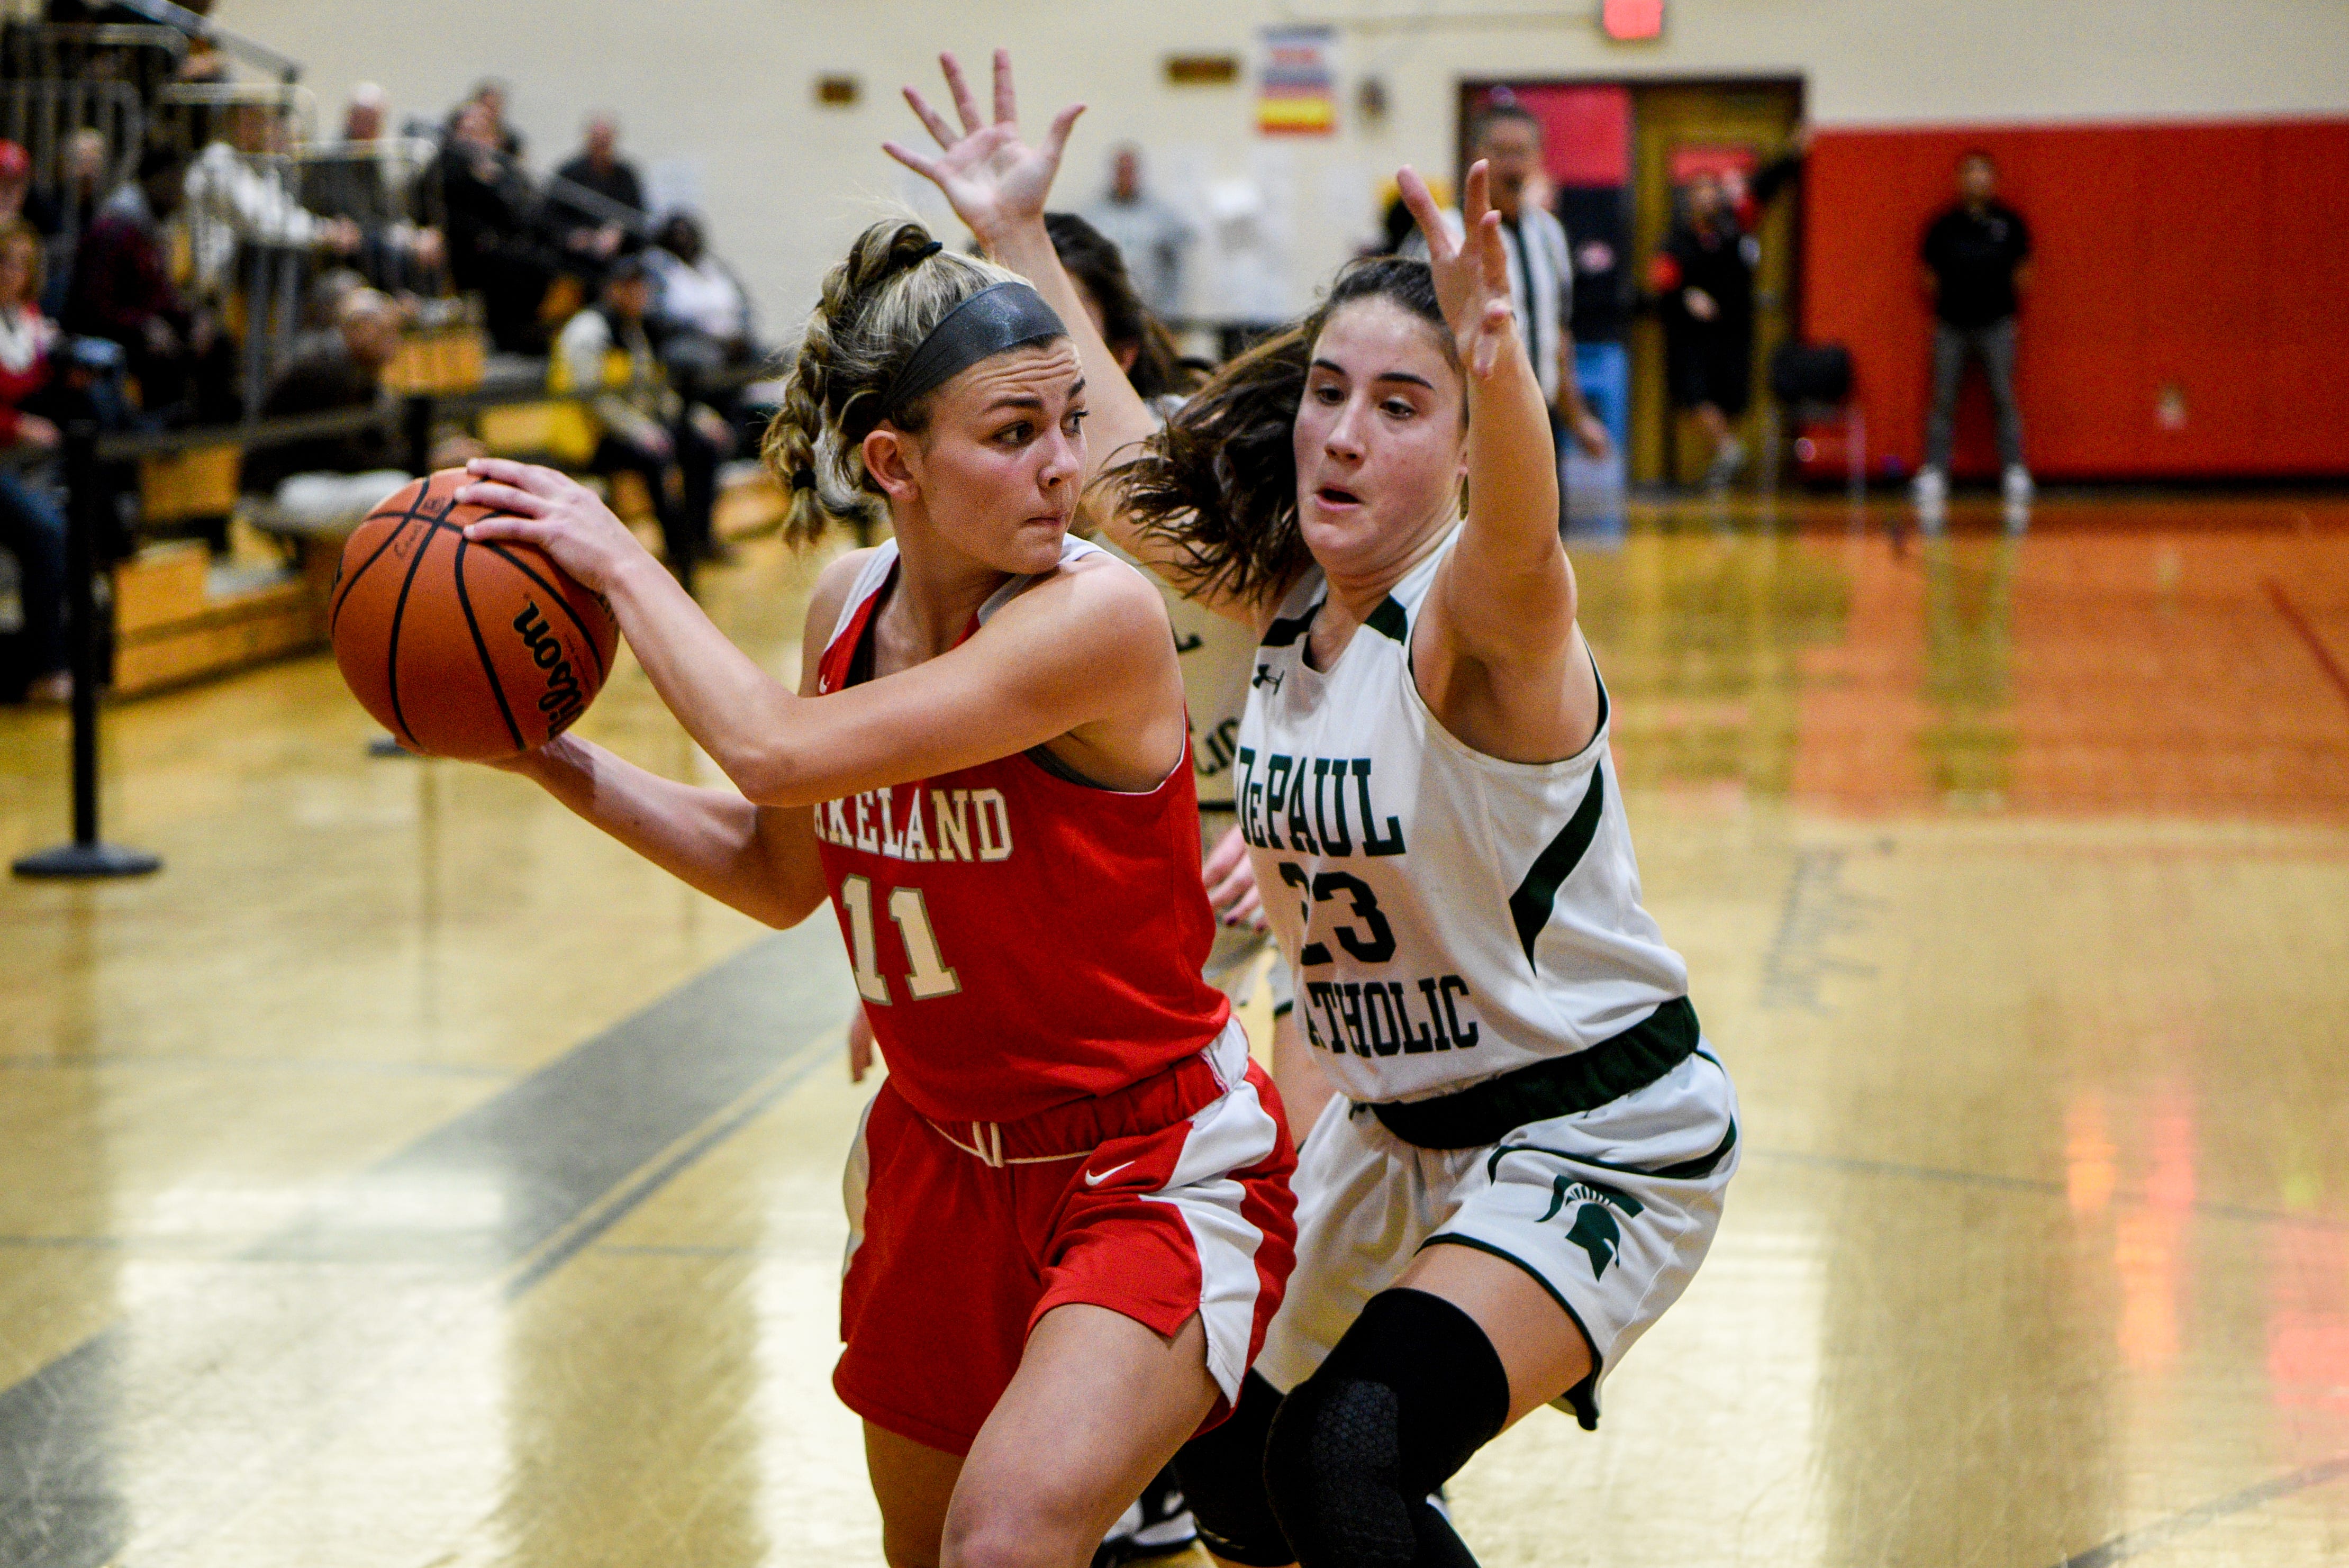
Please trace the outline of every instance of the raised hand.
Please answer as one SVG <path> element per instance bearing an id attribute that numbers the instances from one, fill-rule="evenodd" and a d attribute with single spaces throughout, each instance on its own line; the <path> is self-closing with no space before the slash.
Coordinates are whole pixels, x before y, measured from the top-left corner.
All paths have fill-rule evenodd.
<path id="1" fill-rule="evenodd" d="M 1453 332 L 1462 363 L 1476 378 L 1490 376 L 1502 353 L 1516 343 L 1516 330 L 1499 213 L 1489 206 L 1488 165 L 1481 160 L 1470 168 L 1463 194 L 1464 235 L 1454 240 L 1424 182 L 1408 166 L 1398 171 L 1400 190 L 1426 243 L 1439 304 Z"/>
<path id="2" fill-rule="evenodd" d="M 938 144 L 939 155 L 928 158 L 891 140 L 882 144 L 889 155 L 938 186 L 956 213 L 991 253 L 999 235 L 1022 223 L 1040 223 L 1071 130 L 1085 106 L 1071 104 L 1055 116 L 1040 147 L 1027 144 L 1019 134 L 1009 51 L 998 48 L 994 55 L 994 120 L 984 121 L 955 55 L 941 54 L 942 69 L 962 126 L 961 135 L 910 85 L 903 89 L 906 101 Z"/>

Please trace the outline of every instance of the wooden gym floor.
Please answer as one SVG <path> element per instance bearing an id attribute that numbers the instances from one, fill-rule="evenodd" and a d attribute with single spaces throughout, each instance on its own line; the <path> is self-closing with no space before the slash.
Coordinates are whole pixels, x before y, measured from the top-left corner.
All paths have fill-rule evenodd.
<path id="1" fill-rule="evenodd" d="M 1614 1380 L 1599 1435 L 1543 1412 L 1478 1457 L 1453 1488 L 1462 1529 L 1487 1564 L 2318 1564 L 2349 1558 L 2349 502 L 2202 496 L 2049 501 L 2020 541 L 1962 509 L 1949 538 L 1894 545 L 1840 510 L 1643 509 L 1619 548 L 1578 550 L 1588 628 L 1609 681 L 1650 903 L 1691 961 L 1698 1006 L 1741 1083 L 1749 1152 L 1710 1265 Z M 829 1395 L 843 1156 L 863 1094 L 844 1082 L 839 1036 L 853 992 L 828 919 L 776 936 L 664 880 L 517 782 L 480 769 L 367 756 L 369 727 L 322 657 L 112 710 L 106 738 L 109 834 L 167 857 L 160 877 L 107 888 L 0 884 L 0 1563 L 15 1565 L 530 1565 L 878 1562 L 854 1424 Z M 0 712 L 0 853 L 40 847 L 67 823 L 60 716 Z M 720 622 L 788 678 L 810 567 L 761 543 L 709 585 Z M 588 733 L 680 775 L 708 773 L 629 666 L 585 723 Z"/>

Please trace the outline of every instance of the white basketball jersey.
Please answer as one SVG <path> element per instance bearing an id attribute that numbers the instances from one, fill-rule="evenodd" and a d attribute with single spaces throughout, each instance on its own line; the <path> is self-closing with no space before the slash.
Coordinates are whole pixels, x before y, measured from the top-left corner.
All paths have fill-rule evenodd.
<path id="1" fill-rule="evenodd" d="M 1686 967 L 1640 903 L 1637 865 L 1609 753 L 1605 690 L 1597 732 L 1581 753 L 1556 763 L 1512 763 L 1475 752 L 1446 732 L 1418 693 L 1409 660 L 1413 630 L 1437 569 L 1457 534 L 1393 588 L 1326 673 L 1308 667 L 1308 631 L 1328 591 L 1320 570 L 1311 568 L 1284 599 L 1258 649 L 1237 753 L 1239 812 L 1265 906 L 1295 971 L 1299 1013 L 1339 1089 L 1356 1101 L 1416 1100 L 1597 1044 L 1629 1029 L 1686 992 Z"/>
<path id="2" fill-rule="evenodd" d="M 1246 626 L 1184 597 L 1164 576 L 1143 566 L 1113 543 L 1103 538 L 1099 545 L 1143 572 L 1159 588 L 1165 602 L 1175 643 L 1187 708 L 1196 789 L 1202 811 L 1228 811 L 1235 805 L 1232 766 L 1256 651 L 1256 639 Z M 1228 831 L 1228 821 L 1218 831 Z"/>

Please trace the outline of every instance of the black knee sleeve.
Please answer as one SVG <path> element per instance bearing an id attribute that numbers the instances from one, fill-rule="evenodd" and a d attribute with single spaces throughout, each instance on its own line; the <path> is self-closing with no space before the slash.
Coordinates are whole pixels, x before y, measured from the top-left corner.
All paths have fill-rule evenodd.
<path id="1" fill-rule="evenodd" d="M 1302 1568 L 1430 1568 L 1436 1564 L 1473 1564 L 1473 1558 L 1426 1499 L 1506 1425 L 1509 1399 L 1506 1373 L 1488 1338 L 1466 1313 L 1438 1296 L 1396 1288 L 1374 1296 L 1319 1370 L 1288 1397 L 1270 1427 L 1264 1473 L 1274 1512 Z"/>
<path id="2" fill-rule="evenodd" d="M 1267 1498 L 1264 1469 L 1267 1437 L 1282 1396 L 1253 1370 L 1243 1379 L 1239 1397 L 1230 1417 L 1210 1431 L 1191 1439 L 1177 1452 L 1174 1466 L 1185 1499 L 1207 1550 L 1227 1562 L 1274 1568 L 1296 1561 Z"/>

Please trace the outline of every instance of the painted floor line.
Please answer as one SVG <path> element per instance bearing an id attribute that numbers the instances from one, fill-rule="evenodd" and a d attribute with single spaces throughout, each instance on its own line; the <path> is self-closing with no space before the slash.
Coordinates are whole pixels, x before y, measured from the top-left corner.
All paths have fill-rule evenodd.
<path id="1" fill-rule="evenodd" d="M 2068 1187 L 2061 1181 L 1800 1151 L 1749 1147 L 1745 1158 L 1826 1169 L 2027 1193 L 2045 1197 L 2068 1197 Z M 2349 1231 L 2349 1218 L 2292 1213 L 2245 1205 L 2199 1201 L 2184 1207 L 2186 1211 L 2204 1217 L 2328 1231 Z M 2150 1207 L 2150 1199 L 2139 1195 L 2114 1192 L 2111 1202 L 2134 1207 Z"/>
<path id="2" fill-rule="evenodd" d="M 206 1055 L 114 1054 L 90 1056 L 0 1056 L 0 1071 L 145 1069 L 267 1071 L 380 1076 L 403 1076 L 512 1081 L 525 1075 L 526 1069 L 510 1069 L 449 1064 L 228 1057 Z"/>
<path id="3" fill-rule="evenodd" d="M 842 1055 L 843 1040 L 821 1037 L 805 1044 L 764 1083 L 684 1143 L 683 1147 L 624 1189 L 615 1200 L 599 1206 L 571 1230 L 554 1239 L 533 1258 L 526 1261 L 504 1288 L 509 1302 L 528 1291 L 597 1240 L 663 1187 L 798 1087 L 816 1067 Z"/>
<path id="4" fill-rule="evenodd" d="M 2299 636 L 2345 701 L 2349 701 L 2349 670 L 2345 670 L 2303 614 L 2292 601 L 2281 583 L 2272 577 L 2266 579 L 2267 593 L 2275 608 Z"/>
<path id="5" fill-rule="evenodd" d="M 2272 1501 L 2349 1475 L 2349 1456 L 2342 1456 L 2261 1483 L 2124 1534 L 2064 1560 L 2056 1568 L 2106 1568 L 2166 1545 L 2185 1535 Z"/>

